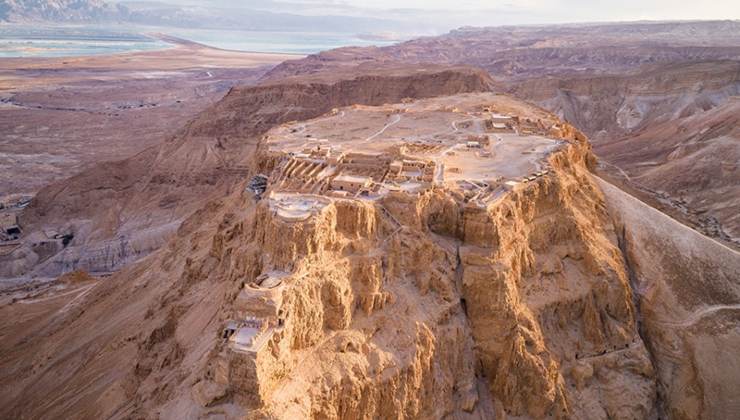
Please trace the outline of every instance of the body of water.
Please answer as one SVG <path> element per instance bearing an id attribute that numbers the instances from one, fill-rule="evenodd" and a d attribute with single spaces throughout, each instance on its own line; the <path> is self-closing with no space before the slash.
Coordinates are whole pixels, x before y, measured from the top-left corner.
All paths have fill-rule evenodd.
<path id="1" fill-rule="evenodd" d="M 148 36 L 121 31 L 112 31 L 98 28 L 76 27 L 62 27 L 56 28 L 16 26 L 0 26 L 0 57 L 56 57 L 122 53 L 123 52 L 153 50 L 165 48 L 169 44 Z"/>
<path id="2" fill-rule="evenodd" d="M 300 54 L 309 54 L 345 46 L 378 46 L 389 45 L 398 41 L 394 39 L 370 39 L 352 34 L 343 33 L 297 32 L 240 31 L 228 30 L 195 30 L 166 28 L 159 31 L 174 36 L 218 48 L 241 51 L 287 53 Z"/>
<path id="3" fill-rule="evenodd" d="M 106 54 L 152 50 L 166 48 L 169 44 L 145 34 L 162 33 L 218 48 L 239 51 L 308 54 L 344 46 L 387 45 L 397 41 L 390 39 L 371 39 L 355 35 L 335 33 L 305 32 L 279 32 L 187 29 L 152 27 L 123 27 L 112 30 L 107 28 L 89 26 L 41 27 L 15 26 L 0 26 L 0 57 L 55 57 Z"/>

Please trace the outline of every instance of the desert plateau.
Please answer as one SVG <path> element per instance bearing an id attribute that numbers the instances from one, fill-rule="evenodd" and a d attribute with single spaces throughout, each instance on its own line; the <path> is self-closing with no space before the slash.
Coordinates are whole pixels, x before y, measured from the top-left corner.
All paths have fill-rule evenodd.
<path id="1" fill-rule="evenodd" d="M 740 8 L 721 4 L 733 19 L 704 19 L 697 5 L 684 5 L 691 21 L 657 1 L 641 5 L 656 19 L 612 18 L 621 6 L 588 6 L 565 0 L 586 23 L 576 23 L 537 2 L 517 6 L 451 2 L 367 6 L 358 2 L 139 2 L 0 0 L 0 34 L 22 32 L 24 41 L 11 40 L 0 67 L 0 419 L 583 419 L 740 419 Z M 297 39 L 284 52 L 267 43 L 262 51 L 229 50 L 176 35 L 189 31 L 208 40 L 244 29 Z M 375 46 L 353 44 L 353 40 L 396 39 L 396 30 L 431 20 L 427 30 L 460 21 L 470 23 Z M 480 20 L 512 6 L 511 24 L 480 25 Z M 343 38 L 345 46 L 325 51 L 320 46 Z M 47 47 L 70 52 L 37 53 Z M 293 54 L 298 45 L 314 53 Z"/>

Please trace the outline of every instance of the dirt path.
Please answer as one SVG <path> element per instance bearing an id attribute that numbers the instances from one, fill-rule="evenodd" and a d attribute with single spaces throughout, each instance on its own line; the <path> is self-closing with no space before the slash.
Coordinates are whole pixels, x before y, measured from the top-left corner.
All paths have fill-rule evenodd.
<path id="1" fill-rule="evenodd" d="M 73 307 L 75 302 L 81 299 L 99 284 L 99 282 L 97 282 L 90 285 L 83 287 L 85 290 L 70 301 L 63 307 L 57 312 L 59 313 L 63 313 L 67 311 L 71 308 Z"/>
<path id="2" fill-rule="evenodd" d="M 29 299 L 19 300 L 18 303 L 21 304 L 34 304 L 44 302 L 77 293 L 84 289 L 85 292 L 91 288 L 96 285 L 94 284 L 86 286 L 83 286 L 70 291 L 68 291 L 50 296 L 44 297 L 45 298 Z M 74 298 L 73 301 L 79 297 Z"/>
<path id="3" fill-rule="evenodd" d="M 363 141 L 365 143 L 369 142 L 384 132 L 390 127 L 396 124 L 401 121 L 401 116 L 399 115 L 395 115 L 395 120 L 391 122 L 386 124 L 383 128 L 374 134 L 370 136 Z"/>
<path id="4" fill-rule="evenodd" d="M 660 324 L 680 328 L 692 326 L 706 316 L 723 310 L 740 310 L 740 304 L 732 304 L 728 305 L 715 305 L 706 307 L 691 314 L 685 319 L 681 321 L 656 321 Z"/>
<path id="5" fill-rule="evenodd" d="M 616 169 L 624 178 L 630 182 L 634 182 L 630 176 L 620 167 L 609 162 L 603 159 L 600 159 L 599 162 L 601 163 L 609 166 Z"/>

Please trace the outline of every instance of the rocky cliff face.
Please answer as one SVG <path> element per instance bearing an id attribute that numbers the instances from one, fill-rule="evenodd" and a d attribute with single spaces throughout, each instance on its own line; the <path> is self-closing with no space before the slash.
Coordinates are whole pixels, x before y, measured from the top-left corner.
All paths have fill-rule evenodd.
<path id="1" fill-rule="evenodd" d="M 536 418 L 608 418 L 613 417 L 658 418 L 654 367 L 638 331 L 627 270 L 601 196 L 586 168 L 590 157 L 586 143 L 575 142 L 552 158 L 553 175 L 508 194 L 489 208 L 468 207 L 447 190 L 436 190 L 419 196 L 393 195 L 374 205 L 351 200 L 330 201 L 304 222 L 286 221 L 272 211 L 267 199 L 255 205 L 252 221 L 225 221 L 206 259 L 192 263 L 210 282 L 231 284 L 232 293 L 222 305 L 221 323 L 237 317 L 240 289 L 263 273 L 289 273 L 280 284 L 280 319 L 264 346 L 252 354 L 235 353 L 225 342 L 218 345 L 197 378 L 200 402 L 214 411 L 228 402 L 277 418 L 431 418 L 508 415 Z M 172 407 L 189 406 L 192 396 L 182 393 Z M 226 371 L 219 375 L 217 365 Z"/>
<path id="2" fill-rule="evenodd" d="M 306 195 L 310 215 L 299 217 L 287 216 L 269 189 L 260 201 L 244 188 L 253 174 L 279 171 L 278 160 L 256 134 L 281 121 L 308 118 L 353 101 L 351 91 L 370 104 L 487 86 L 475 73 L 433 73 L 386 81 L 395 92 L 380 91 L 377 76 L 327 84 L 319 80 L 288 87 L 266 85 L 254 90 L 234 90 L 221 104 L 188 126 L 183 135 L 164 145 L 155 159 L 160 180 L 166 170 L 183 176 L 182 185 L 172 178 L 170 190 L 208 188 L 208 176 L 240 165 L 244 173 L 181 223 L 165 246 L 48 312 L 21 313 L 22 328 L 15 335 L 0 329 L 0 407 L 9 417 L 102 418 L 452 418 L 725 418 L 737 411 L 732 396 L 738 376 L 735 364 L 722 353 L 736 344 L 737 253 L 717 244 L 697 246 L 705 238 L 693 231 L 676 236 L 676 222 L 655 217 L 591 175 L 595 161 L 585 136 L 568 124 L 559 124 L 563 145 L 547 157 L 548 173 L 512 187 L 484 206 L 473 205 L 459 190 L 438 186 L 420 193 L 395 191 L 376 201 Z M 34 301 L 0 306 L 0 315 L 10 317 Z M 250 328 L 237 329 L 231 322 L 240 319 Z M 127 204 L 147 209 L 143 201 Z M 292 106 L 274 108 L 275 101 Z"/>
<path id="3" fill-rule="evenodd" d="M 34 274 L 55 275 L 79 268 L 91 271 L 112 271 L 151 252 L 167 240 L 181 221 L 208 200 L 225 194 L 253 170 L 254 154 L 261 135 L 276 124 L 316 117 L 336 107 L 357 103 L 373 105 L 398 102 L 407 97 L 421 98 L 456 93 L 488 91 L 491 85 L 490 77 L 481 70 L 465 67 L 454 68 L 429 66 L 423 73 L 412 67 L 400 65 L 392 68 L 372 67 L 324 78 L 295 78 L 285 82 L 254 87 L 233 89 L 215 106 L 203 112 L 176 135 L 157 146 L 123 161 L 102 164 L 66 180 L 49 185 L 40 191 L 21 219 L 28 238 L 24 246 L 12 255 L 0 257 L 4 263 L 0 276 L 11 277 L 33 273 L 43 263 L 43 270 Z M 69 252 L 40 256 L 33 251 L 34 245 L 47 239 L 40 230 L 50 230 L 75 234 Z"/>
<path id="4" fill-rule="evenodd" d="M 377 203 L 338 199 L 317 202 L 313 214 L 304 220 L 285 220 L 268 197 L 260 201 L 240 190 L 203 208 L 183 224 L 168 247 L 95 287 L 78 305 L 15 347 L 6 364 L 15 363 L 16 387 L 4 391 L 2 404 L 15 414 L 96 417 L 113 415 L 174 418 L 215 415 L 284 418 L 498 418 L 508 415 L 529 418 L 657 418 L 656 372 L 640 335 L 625 262 L 600 192 L 587 171 L 593 160 L 583 136 L 571 129 L 569 145 L 549 157 L 550 173 L 537 181 L 521 185 L 485 208 L 467 205 L 457 192 L 439 188 L 420 194 L 393 193 Z M 224 336 L 230 319 L 243 318 L 245 310 L 266 320 L 250 348 L 234 347 Z M 23 367 L 21 352 L 30 345 L 41 350 L 32 367 Z M 67 401 L 54 405 L 33 400 L 42 389 L 47 401 Z M 100 378 L 81 389 L 82 383 L 92 376 Z"/>
<path id="5" fill-rule="evenodd" d="M 565 25 L 524 28 L 464 28 L 441 36 L 423 38 L 381 48 L 341 48 L 282 63 L 265 76 L 276 81 L 291 75 L 339 70 L 376 61 L 398 60 L 404 62 L 466 64 L 481 67 L 490 72 L 500 89 L 542 106 L 583 130 L 593 140 L 595 153 L 607 163 L 602 169 L 611 173 L 613 180 L 642 195 L 653 205 L 709 235 L 737 247 L 740 242 L 738 221 L 735 217 L 737 174 L 732 168 L 737 160 L 737 135 L 727 134 L 733 126 L 739 85 L 740 25 L 733 21 L 709 22 L 662 22 L 591 25 Z M 722 156 L 718 164 L 714 156 Z"/>
<path id="6" fill-rule="evenodd" d="M 713 61 L 669 66 L 659 66 L 626 76 L 584 77 L 568 80 L 535 80 L 515 86 L 516 95 L 535 101 L 586 131 L 594 141 L 594 151 L 606 161 L 603 169 L 632 188 L 652 196 L 659 207 L 681 220 L 687 221 L 707 234 L 737 246 L 738 236 L 737 204 L 739 175 L 735 168 L 738 157 L 737 111 L 738 101 L 734 99 L 740 90 L 740 64 L 736 61 Z"/>
<path id="7" fill-rule="evenodd" d="M 555 176 L 515 194 L 496 207 L 465 221 L 466 241 L 460 253 L 463 270 L 463 294 L 482 365 L 494 396 L 498 398 L 510 414 L 517 415 L 589 418 L 609 418 L 632 413 L 627 417 L 648 418 L 655 416 L 655 394 L 652 365 L 635 325 L 636 321 L 624 262 L 616 246 L 613 229 L 608 220 L 600 194 L 585 170 L 583 151 L 572 145 L 568 151 L 552 158 Z M 600 404 L 592 405 L 593 392 L 600 394 Z"/>
<path id="8" fill-rule="evenodd" d="M 665 65 L 655 65 L 646 67 L 637 72 L 622 75 L 616 74 L 597 76 L 573 76 L 561 78 L 536 78 L 511 86 L 511 93 L 537 103 L 581 128 L 597 143 L 601 140 L 608 140 L 607 145 L 628 134 L 640 131 L 663 122 L 671 122 L 704 112 L 723 104 L 738 93 L 740 86 L 740 66 L 736 60 L 717 60 Z"/>

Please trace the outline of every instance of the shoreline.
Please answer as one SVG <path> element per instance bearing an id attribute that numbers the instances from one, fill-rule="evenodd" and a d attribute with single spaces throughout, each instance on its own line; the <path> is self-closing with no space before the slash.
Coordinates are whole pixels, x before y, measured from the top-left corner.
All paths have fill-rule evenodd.
<path id="1" fill-rule="evenodd" d="M 90 72 L 94 72 L 94 76 L 100 80 L 131 79 L 142 77 L 142 72 L 158 71 L 183 72 L 202 70 L 206 71 L 235 69 L 252 69 L 277 65 L 285 61 L 299 59 L 306 55 L 245 52 L 222 50 L 183 41 L 177 43 L 173 41 L 161 49 L 140 51 L 128 51 L 115 53 L 56 57 L 11 57 L 0 59 L 0 95 L 42 86 L 81 82 L 92 77 Z"/>
<path id="2" fill-rule="evenodd" d="M 182 46 L 188 48 L 195 48 L 239 54 L 257 54 L 277 56 L 283 56 L 287 58 L 299 58 L 325 50 L 321 49 L 311 52 L 302 53 L 267 50 L 263 51 L 250 49 L 244 50 L 213 46 L 178 36 L 155 30 L 148 31 L 144 30 L 137 30 L 133 28 L 129 35 L 146 38 L 155 42 L 161 42 L 167 44 L 160 47 L 146 48 L 134 48 L 117 52 L 108 52 L 78 53 L 54 55 L 22 55 L 1 57 L 5 60 L 32 59 L 59 59 L 116 55 L 146 53 L 169 50 L 174 46 Z M 41 42 L 48 42 L 67 41 L 62 37 L 54 38 L 53 34 L 47 37 L 27 39 L 23 37 L 13 38 L 0 38 L 0 42 L 4 41 L 11 42 L 15 41 L 26 42 L 32 41 Z M 29 43 L 28 49 L 48 50 L 54 52 L 55 48 L 35 47 Z M 130 41 L 125 40 L 108 39 L 99 42 L 105 42 L 109 41 L 113 44 L 118 41 Z M 97 39 L 75 39 L 82 43 L 86 41 L 93 42 Z M 0 29 L 11 27 L 0 23 Z M 61 30 L 67 28 L 63 26 L 57 29 Z"/>
<path id="3" fill-rule="evenodd" d="M 107 52 L 87 54 L 53 55 L 25 55 L 2 57 L 2 61 L 15 60 L 60 60 L 122 56 L 130 55 L 149 54 L 174 50 L 178 48 L 192 50 L 212 51 L 238 55 L 243 55 L 281 57 L 285 57 L 285 59 L 294 59 L 306 57 L 308 54 L 302 54 L 279 52 L 245 51 L 241 50 L 227 49 L 215 47 L 193 41 L 164 34 L 144 34 L 165 43 L 161 48 L 141 49 L 134 49 L 117 52 Z M 29 46 L 29 49 L 35 47 Z"/>
<path id="4" fill-rule="evenodd" d="M 154 67 L 160 70 L 175 70 L 218 67 L 225 68 L 236 68 L 253 67 L 265 65 L 275 65 L 287 60 L 298 59 L 307 56 L 299 54 L 250 52 L 219 49 L 188 41 L 169 38 L 167 45 L 159 49 L 127 51 L 103 54 L 55 56 L 5 57 L 0 61 L 0 71 L 17 70 L 34 70 L 55 68 L 61 70 L 99 69 L 104 68 L 114 70 L 135 70 Z"/>
<path id="5" fill-rule="evenodd" d="M 297 58 L 303 58 L 310 54 L 304 54 L 270 51 L 240 50 L 216 47 L 179 37 L 162 33 L 145 33 L 144 35 L 152 37 L 171 45 L 181 45 L 187 47 L 201 48 L 232 53 L 243 54 L 241 53 L 252 54 L 263 54 L 278 55 L 293 56 Z"/>
<path id="6" fill-rule="evenodd" d="M 77 41 L 83 44 L 87 42 L 109 42 L 113 45 L 117 42 L 131 42 L 131 40 L 124 39 L 120 40 L 114 39 L 105 40 L 91 39 L 84 39 L 68 40 L 62 37 L 56 39 L 52 36 L 28 39 L 23 37 L 13 38 L 0 38 L 0 42 L 17 43 L 27 43 L 28 46 L 15 49 L 15 51 L 19 51 L 19 55 L 1 57 L 4 61 L 11 60 L 58 60 L 113 56 L 119 56 L 131 54 L 143 54 L 167 51 L 179 47 L 190 49 L 207 50 L 233 54 L 241 54 L 285 57 L 285 59 L 304 57 L 309 54 L 273 51 L 240 50 L 217 47 L 162 32 L 148 31 L 136 31 L 129 34 L 149 40 L 153 43 L 164 43 L 150 48 L 137 48 L 125 49 L 115 52 L 108 52 L 76 53 L 53 55 L 39 55 L 25 54 L 23 50 L 60 51 L 55 49 L 41 46 L 34 46 L 32 42 L 54 42 Z M 8 26 L 0 23 L 0 29 Z M 60 26 L 60 30 L 66 28 Z"/>

